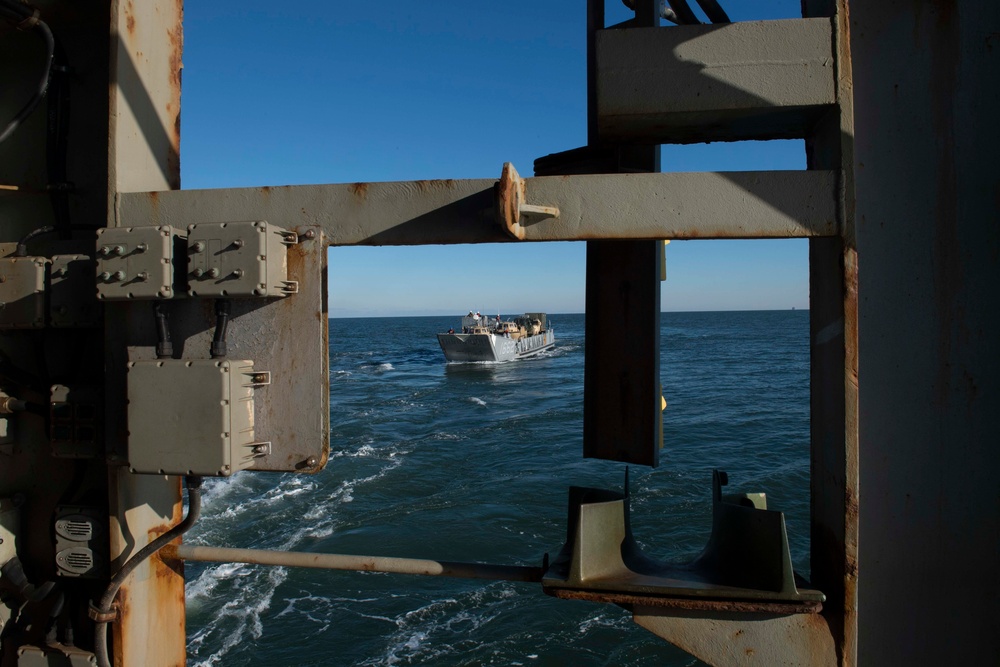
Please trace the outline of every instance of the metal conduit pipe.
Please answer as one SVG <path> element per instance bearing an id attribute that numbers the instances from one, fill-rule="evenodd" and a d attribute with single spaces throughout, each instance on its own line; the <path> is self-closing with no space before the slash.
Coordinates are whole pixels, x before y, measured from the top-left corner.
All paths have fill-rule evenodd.
<path id="1" fill-rule="evenodd" d="M 116 613 L 111 608 L 123 583 L 139 564 L 188 531 L 200 517 L 202 476 L 185 476 L 185 483 L 188 490 L 188 513 L 182 521 L 150 542 L 125 562 L 112 579 L 97 604 L 91 604 L 90 617 L 95 621 L 94 640 L 94 652 L 98 667 L 112 667 L 108 650 L 107 627 Z"/>
<path id="2" fill-rule="evenodd" d="M 188 545 L 181 544 L 164 547 L 161 552 L 163 557 L 187 561 L 252 564 L 338 570 L 388 573 L 526 582 L 541 582 L 544 568 L 528 566 L 511 566 L 405 558 L 333 554 L 324 554 Z"/>

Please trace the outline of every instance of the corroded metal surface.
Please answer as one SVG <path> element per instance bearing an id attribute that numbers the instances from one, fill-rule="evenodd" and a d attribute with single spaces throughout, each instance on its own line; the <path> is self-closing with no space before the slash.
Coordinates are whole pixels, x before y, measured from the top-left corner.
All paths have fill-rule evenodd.
<path id="1" fill-rule="evenodd" d="M 111 626 L 113 641 L 112 654 L 116 665 L 183 665 L 185 653 L 184 571 L 155 557 L 139 564 L 123 585 L 118 594 L 119 617 Z M 111 469 L 112 497 L 111 537 L 113 566 L 112 571 L 117 571 L 130 556 L 179 522 L 182 517 L 180 498 L 180 479 L 176 477 L 133 475 L 125 468 L 120 467 Z"/>
<path id="2" fill-rule="evenodd" d="M 677 173 L 552 176 L 523 179 L 526 201 L 558 208 L 559 218 L 541 218 L 534 224 L 522 226 L 526 241 L 614 239 L 775 238 L 833 236 L 839 232 L 838 212 L 841 208 L 837 171 L 788 171 L 770 172 Z M 170 225 L 183 228 L 192 223 L 261 220 L 288 229 L 306 226 L 322 227 L 330 245 L 398 245 L 501 242 L 513 240 L 498 224 L 493 180 L 441 180 L 133 193 L 120 194 L 117 204 L 117 221 L 121 226 Z"/>
<path id="3" fill-rule="evenodd" d="M 833 17 L 837 106 L 819 119 L 806 140 L 808 169 L 838 170 L 842 194 L 840 238 L 810 240 L 810 325 L 811 536 L 810 554 L 812 583 L 828 594 L 823 613 L 833 638 L 839 665 L 856 665 L 858 558 L 859 493 L 858 384 L 857 365 L 858 349 L 858 258 L 855 239 L 853 94 L 849 40 L 849 19 L 847 0 L 809 0 L 802 5 L 805 13 L 816 16 Z"/>
<path id="4" fill-rule="evenodd" d="M 779 667 L 788 666 L 833 667 L 837 662 L 833 639 L 822 614 L 808 613 L 791 614 L 773 613 L 749 613 L 740 611 L 672 609 L 668 611 L 658 607 L 635 605 L 632 609 L 635 622 L 648 630 L 707 662 L 718 667 L 739 666 Z"/>
<path id="5" fill-rule="evenodd" d="M 111 3 L 109 87 L 110 123 L 108 150 L 108 226 L 116 226 L 113 210 L 115 192 L 179 187 L 179 127 L 183 0 L 116 0 Z M 179 665 L 185 662 L 185 628 L 184 579 L 181 572 L 154 558 L 139 565 L 120 590 L 121 615 L 113 625 L 113 659 L 117 666 L 146 665 Z M 130 475 L 125 468 L 113 467 L 109 470 L 112 521 L 111 548 L 116 566 L 181 519 L 180 479 L 171 477 Z M 106 308 L 106 395 L 109 447 L 112 462 L 123 438 L 121 419 L 126 399 L 124 377 L 125 347 L 131 335 L 122 308 Z"/>
<path id="6" fill-rule="evenodd" d="M 671 609 L 759 614 L 815 614 L 822 610 L 822 602 L 814 601 L 807 601 L 799 603 L 741 600 L 723 600 L 671 597 L 573 589 L 542 588 L 546 594 L 562 599 L 584 600 L 594 602 L 615 604 L 629 608 L 636 607 L 649 607 L 661 610 Z"/>

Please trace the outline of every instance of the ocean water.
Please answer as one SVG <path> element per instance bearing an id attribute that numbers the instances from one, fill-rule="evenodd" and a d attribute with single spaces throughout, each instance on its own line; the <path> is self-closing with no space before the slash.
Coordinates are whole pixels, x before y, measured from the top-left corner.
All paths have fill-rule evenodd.
<path id="1" fill-rule="evenodd" d="M 625 465 L 581 458 L 584 327 L 583 315 L 550 315 L 557 346 L 536 358 L 503 364 L 447 364 L 433 335 L 455 325 L 459 317 L 336 319 L 330 321 L 331 453 L 328 467 L 315 476 L 243 472 L 227 480 L 207 480 L 203 515 L 186 540 L 194 544 L 538 565 L 545 553 L 557 554 L 565 536 L 567 487 L 574 484 L 621 490 Z M 188 665 L 531 665 L 696 665 L 701 663 L 635 625 L 627 612 L 615 606 L 550 598 L 535 584 L 217 564 L 187 564 Z M 808 311 L 663 313 L 661 374 L 668 406 L 664 414 L 664 447 L 658 469 L 631 466 L 632 524 L 638 543 L 649 555 L 663 560 L 688 561 L 701 552 L 710 531 L 711 471 L 716 468 L 728 471 L 731 491 L 766 491 L 770 508 L 785 511 L 795 568 L 807 574 L 809 492 Z"/>

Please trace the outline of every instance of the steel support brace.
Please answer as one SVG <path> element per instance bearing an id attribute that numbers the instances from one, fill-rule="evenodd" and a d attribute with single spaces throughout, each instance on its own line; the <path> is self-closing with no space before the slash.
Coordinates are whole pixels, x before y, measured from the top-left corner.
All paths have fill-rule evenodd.
<path id="1" fill-rule="evenodd" d="M 662 437 L 660 366 L 660 285 L 662 269 L 662 240 L 593 241 L 587 243 L 586 263 L 585 334 L 588 343 L 585 350 L 583 456 L 651 466 L 658 466 Z M 597 76 L 596 57 L 597 39 L 605 24 L 603 0 L 589 0 L 588 5 L 588 146 L 594 148 L 602 143 L 596 117 Z M 655 144 L 628 148 L 625 168 L 634 172 L 659 172 L 661 150 Z M 651 0 L 640 0 L 635 3 L 634 26 L 654 26 L 659 24 L 658 3 Z M 630 210 L 627 204 L 623 210 L 634 215 L 629 224 L 640 224 L 642 214 Z M 612 173 L 616 168 L 608 166 L 601 173 Z"/>
<path id="2" fill-rule="evenodd" d="M 584 456 L 650 466 L 657 466 L 662 442 L 662 424 L 660 378 L 660 293 L 662 241 L 591 241 L 587 243 L 586 262 L 586 341 L 584 377 L 583 438 Z"/>
<path id="3" fill-rule="evenodd" d="M 179 152 L 180 74 L 182 46 L 182 3 L 167 0 L 136 3 L 116 0 L 110 3 L 112 56 L 109 77 L 111 100 L 108 158 L 108 226 L 116 226 L 113 208 L 115 193 L 128 190 L 178 188 L 180 179 Z M 114 452 L 124 451 L 126 390 L 124 373 L 129 337 L 125 308 L 106 308 L 105 399 L 110 469 L 111 549 L 117 567 L 181 519 L 181 485 L 178 477 L 131 475 Z M 155 666 L 185 663 L 185 618 L 183 570 L 171 568 L 156 557 L 140 563 L 120 589 L 121 614 L 112 627 L 112 663 L 118 667 L 136 665 Z"/>
<path id="4" fill-rule="evenodd" d="M 557 158 L 564 168 L 573 163 L 572 176 L 544 176 L 523 179 L 526 204 L 559 208 L 559 217 L 531 216 L 522 223 L 525 241 L 556 241 L 609 239 L 782 238 L 835 236 L 839 228 L 838 213 L 842 208 L 838 171 L 782 171 L 683 173 L 607 173 L 620 170 L 636 171 L 634 161 L 622 166 L 613 158 L 570 152 L 538 161 L 546 164 L 545 174 L 555 174 Z M 473 179 L 122 193 L 117 200 L 118 226 L 167 225 L 183 228 L 192 223 L 261 220 L 286 229 L 319 226 L 331 245 L 403 245 L 514 242 L 496 221 L 496 180 Z M 592 170 L 593 175 L 580 173 L 582 168 Z"/>
<path id="5" fill-rule="evenodd" d="M 542 575 L 542 568 L 535 566 L 516 566 L 394 557 L 296 552 L 222 547 L 180 545 L 164 547 L 163 558 L 202 562 L 241 563 L 271 566 L 283 566 L 333 570 L 371 572 L 524 582 L 540 582 Z"/>
<path id="6" fill-rule="evenodd" d="M 603 141 L 660 141 L 670 144 L 805 136 L 814 119 L 837 102 L 831 20 L 826 18 L 744 22 L 721 25 L 692 25 L 602 30 L 597 35 L 597 121 Z"/>

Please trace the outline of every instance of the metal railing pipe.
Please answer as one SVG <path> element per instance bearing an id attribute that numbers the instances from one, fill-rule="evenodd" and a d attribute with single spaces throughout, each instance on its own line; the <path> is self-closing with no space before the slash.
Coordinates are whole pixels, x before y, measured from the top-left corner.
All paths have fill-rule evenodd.
<path id="1" fill-rule="evenodd" d="M 171 545 L 161 550 L 164 559 L 205 562 L 232 562 L 252 564 L 338 570 L 376 572 L 432 576 L 528 582 L 540 582 L 543 574 L 542 567 L 524 566 L 512 566 L 406 558 L 335 554 L 326 554 L 188 545 Z"/>

